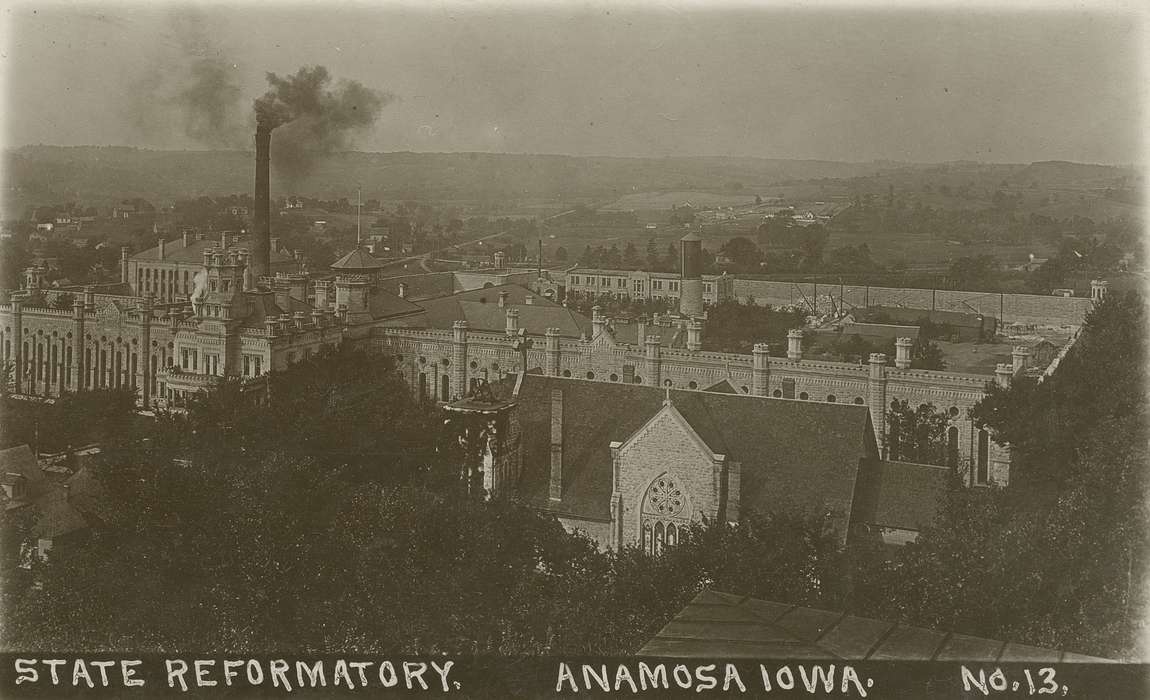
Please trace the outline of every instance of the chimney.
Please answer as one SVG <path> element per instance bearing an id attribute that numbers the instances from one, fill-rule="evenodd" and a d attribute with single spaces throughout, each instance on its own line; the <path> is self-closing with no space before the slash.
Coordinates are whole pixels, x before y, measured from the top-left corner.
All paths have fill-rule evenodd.
<path id="1" fill-rule="evenodd" d="M 703 324 L 701 320 L 697 318 L 692 318 L 687 325 L 687 349 L 691 351 L 698 351 L 702 349 L 702 338 Z"/>
<path id="2" fill-rule="evenodd" d="M 901 369 L 906 369 L 910 368 L 912 361 L 912 352 L 914 341 L 908 337 L 901 337 L 896 339 L 896 348 L 895 367 Z"/>
<path id="3" fill-rule="evenodd" d="M 270 273 L 270 157 L 271 126 L 261 123 L 256 128 L 256 164 L 254 202 L 253 233 L 252 278 L 257 281 Z"/>
<path id="4" fill-rule="evenodd" d="M 995 375 L 995 382 L 1001 389 L 1009 389 L 1011 386 L 1011 381 L 1013 373 L 1013 368 L 1011 364 L 1003 363 L 996 364 Z"/>
<path id="5" fill-rule="evenodd" d="M 637 331 L 636 338 L 638 347 L 643 347 L 645 343 L 646 333 L 646 328 L 647 324 L 645 318 L 640 318 L 637 322 Z"/>
<path id="6" fill-rule="evenodd" d="M 1028 348 L 1022 345 L 1012 347 L 1012 369 L 1015 374 L 1021 372 L 1027 368 L 1030 352 Z"/>
<path id="7" fill-rule="evenodd" d="M 162 237 L 158 239 L 157 252 L 158 250 L 158 259 L 162 261 L 165 257 L 165 241 Z"/>
<path id="8" fill-rule="evenodd" d="M 278 252 L 280 249 L 280 239 L 277 235 L 277 237 L 270 237 L 270 243 L 269 248 L 270 252 Z"/>
<path id="9" fill-rule="evenodd" d="M 598 305 L 594 305 L 592 311 L 592 323 L 593 325 L 592 338 L 596 337 L 605 329 L 607 322 L 602 313 L 602 308 Z"/>
<path id="10" fill-rule="evenodd" d="M 506 335 L 511 336 L 516 335 L 519 330 L 519 313 L 518 309 L 512 308 L 508 308 L 505 313 L 505 329 Z"/>
<path id="11" fill-rule="evenodd" d="M 788 359 L 795 362 L 801 361 L 803 353 L 802 347 L 803 333 L 801 329 L 790 329 L 787 334 L 788 347 L 787 352 Z"/>
<path id="12" fill-rule="evenodd" d="M 549 500 L 559 502 L 562 498 L 563 430 L 563 395 L 561 389 L 552 389 L 551 396 L 550 429 L 551 433 Z"/>
<path id="13" fill-rule="evenodd" d="M 528 294 L 525 298 L 525 304 L 528 305 L 533 305 L 533 302 L 534 298 L 532 295 Z"/>
<path id="14" fill-rule="evenodd" d="M 406 298 L 408 293 L 407 283 L 401 282 L 398 285 L 398 296 L 401 298 Z"/>
<path id="15" fill-rule="evenodd" d="M 190 240 L 191 235 L 189 230 L 185 229 L 182 233 L 183 247 L 185 248 L 189 246 Z"/>
<path id="16" fill-rule="evenodd" d="M 121 247 L 120 269 L 121 283 L 127 283 L 130 281 L 129 276 L 129 249 L 126 245 Z"/>
<path id="17" fill-rule="evenodd" d="M 506 308 L 509 297 L 509 292 L 505 290 L 499 292 L 499 299 L 498 304 L 499 308 Z"/>

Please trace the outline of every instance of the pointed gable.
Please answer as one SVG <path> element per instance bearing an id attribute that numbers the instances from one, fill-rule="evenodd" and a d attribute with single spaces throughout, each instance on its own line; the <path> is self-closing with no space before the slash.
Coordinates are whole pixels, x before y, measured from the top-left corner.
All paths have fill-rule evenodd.
<path id="1" fill-rule="evenodd" d="M 670 439 L 669 433 L 687 438 L 688 443 L 697 449 L 700 457 L 709 460 L 721 455 L 721 451 L 708 443 L 682 414 L 675 407 L 669 400 L 664 402 L 664 406 L 640 428 L 627 438 L 619 448 L 620 453 L 624 453 L 644 439 L 650 439 L 667 444 L 681 443 L 682 441 Z"/>

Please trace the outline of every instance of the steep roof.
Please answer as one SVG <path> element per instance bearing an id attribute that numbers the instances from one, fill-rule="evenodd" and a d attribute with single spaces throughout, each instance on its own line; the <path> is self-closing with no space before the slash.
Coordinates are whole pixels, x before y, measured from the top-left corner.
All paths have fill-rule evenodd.
<path id="1" fill-rule="evenodd" d="M 881 527 L 920 532 L 932 523 L 941 505 L 941 499 L 947 490 L 952 471 L 946 467 L 884 460 L 878 463 L 874 471 L 861 478 L 858 496 L 859 501 L 873 505 L 873 513 L 865 517 L 868 523 Z"/>
<path id="2" fill-rule="evenodd" d="M 329 267 L 336 270 L 373 270 L 383 268 L 386 263 L 374 257 L 365 249 L 361 247 L 357 247 L 336 261 L 332 263 Z"/>
<path id="3" fill-rule="evenodd" d="M 423 307 L 383 289 L 370 289 L 367 296 L 368 309 L 373 319 L 378 320 L 386 318 L 423 312 Z"/>
<path id="4" fill-rule="evenodd" d="M 450 328 L 455 320 L 467 320 L 471 330 L 502 332 L 506 327 L 506 311 L 510 308 L 518 309 L 519 315 L 519 327 L 534 335 L 543 335 L 548 327 L 558 327 L 563 337 L 578 338 L 584 333 L 590 334 L 592 324 L 590 319 L 519 285 L 507 284 L 461 292 L 450 296 L 415 302 L 426 311 L 426 326 L 432 328 Z M 499 306 L 500 292 L 507 292 L 508 296 L 504 308 Z M 530 297 L 532 304 L 525 303 Z"/>
<path id="5" fill-rule="evenodd" d="M 670 390 L 672 403 L 711 450 L 741 464 L 741 507 L 767 511 L 838 512 L 844 532 L 860 460 L 876 453 L 867 407 L 694 391 Z M 612 472 L 611 441 L 624 442 L 661 409 L 667 392 L 661 388 L 527 374 L 522 380 L 518 394 L 522 434 L 523 478 L 520 491 L 531 503 L 582 518 L 608 520 Z M 554 505 L 548 499 L 550 451 L 550 409 L 552 388 L 562 390 L 564 403 L 563 448 L 563 499 Z"/>
<path id="6" fill-rule="evenodd" d="M 833 611 L 805 607 L 713 591 L 702 591 L 635 655 L 642 657 L 798 659 L 805 660 L 864 660 L 1024 662 L 1107 662 L 1111 660 L 1062 651 L 927 629 Z"/>

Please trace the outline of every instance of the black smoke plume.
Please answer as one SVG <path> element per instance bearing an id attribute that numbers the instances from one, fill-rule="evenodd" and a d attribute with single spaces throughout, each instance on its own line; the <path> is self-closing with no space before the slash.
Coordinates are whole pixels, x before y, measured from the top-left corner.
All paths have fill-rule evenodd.
<path id="1" fill-rule="evenodd" d="M 257 122 L 275 130 L 272 140 L 271 161 L 278 174 L 289 183 L 296 183 L 311 173 L 320 160 L 335 152 L 348 149 L 355 136 L 371 126 L 379 117 L 384 106 L 394 100 L 394 95 L 368 88 L 356 81 L 341 80 L 331 89 L 331 77 L 324 66 L 302 67 L 295 74 L 281 77 L 273 73 L 266 74 L 271 89 L 254 103 Z"/>
<path id="2" fill-rule="evenodd" d="M 244 148 L 251 144 L 242 104 L 242 94 L 236 66 L 225 58 L 224 51 L 213 39 L 216 33 L 202 14 L 190 9 L 174 11 L 169 15 L 166 48 L 151 59 L 148 71 L 129 87 L 128 111 L 132 124 L 144 135 L 167 146 L 177 130 L 200 145 L 217 148 Z"/>

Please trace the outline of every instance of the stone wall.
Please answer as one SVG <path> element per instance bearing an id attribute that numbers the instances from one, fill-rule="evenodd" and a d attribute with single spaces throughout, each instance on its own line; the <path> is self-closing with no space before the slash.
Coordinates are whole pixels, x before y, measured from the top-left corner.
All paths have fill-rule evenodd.
<path id="1" fill-rule="evenodd" d="M 951 311 L 992 315 L 1007 323 L 1029 323 L 1079 326 L 1092 306 L 1092 300 L 1082 297 L 1067 297 L 946 290 L 897 288 L 870 286 L 736 279 L 734 284 L 736 299 L 770 306 L 803 306 L 820 313 L 829 312 L 841 302 L 846 310 L 871 306 L 890 306 L 928 310 Z"/>

